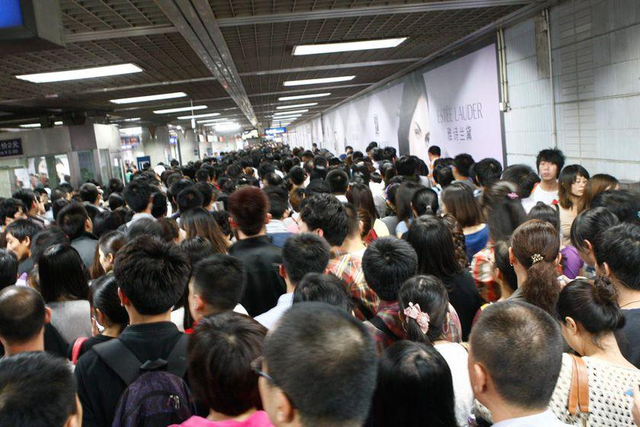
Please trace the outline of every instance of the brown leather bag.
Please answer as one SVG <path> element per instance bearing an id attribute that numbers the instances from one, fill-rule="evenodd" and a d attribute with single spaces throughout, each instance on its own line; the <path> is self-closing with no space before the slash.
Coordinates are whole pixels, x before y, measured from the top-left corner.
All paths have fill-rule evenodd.
<path id="1" fill-rule="evenodd" d="M 571 415 L 582 419 L 582 425 L 586 427 L 589 414 L 589 395 L 588 372 L 585 362 L 582 358 L 571 354 L 572 362 L 572 371 L 571 386 L 569 394 L 568 406 L 568 410 Z"/>

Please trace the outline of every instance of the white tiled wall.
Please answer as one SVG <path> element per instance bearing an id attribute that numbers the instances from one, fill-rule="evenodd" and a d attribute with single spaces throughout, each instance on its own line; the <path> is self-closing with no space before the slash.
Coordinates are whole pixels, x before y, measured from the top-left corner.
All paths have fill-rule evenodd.
<path id="1" fill-rule="evenodd" d="M 609 173 L 621 179 L 640 181 L 640 0 L 576 0 L 566 2 L 551 10 L 551 29 L 558 138 L 558 145 L 568 157 L 568 163 L 580 163 L 592 173 Z M 551 130 L 551 104 L 550 79 L 546 76 L 538 76 L 534 20 L 529 20 L 506 30 L 507 66 L 511 111 L 505 114 L 505 130 L 508 164 L 523 163 L 534 165 L 536 152 L 552 145 Z"/>

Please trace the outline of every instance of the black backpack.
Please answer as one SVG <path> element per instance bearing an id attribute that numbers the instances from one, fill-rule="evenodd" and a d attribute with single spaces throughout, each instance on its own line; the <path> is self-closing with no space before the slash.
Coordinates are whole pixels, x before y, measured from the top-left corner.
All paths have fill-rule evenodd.
<path id="1" fill-rule="evenodd" d="M 183 378 L 187 370 L 186 351 L 188 340 L 188 335 L 182 335 L 170 354 L 167 360 L 159 359 L 142 363 L 119 339 L 114 339 L 93 347 L 99 356 L 128 386 L 119 399 L 112 427 L 165 427 L 172 424 L 180 424 L 196 413 L 195 403 L 188 387 Z"/>

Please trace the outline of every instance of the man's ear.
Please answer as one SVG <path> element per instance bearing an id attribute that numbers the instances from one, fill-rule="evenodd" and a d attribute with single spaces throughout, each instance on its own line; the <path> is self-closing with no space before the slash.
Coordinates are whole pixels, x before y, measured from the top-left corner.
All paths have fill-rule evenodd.
<path id="1" fill-rule="evenodd" d="M 612 276 L 612 272 L 607 262 L 605 262 L 602 264 L 605 275 L 610 278 Z"/>
<path id="2" fill-rule="evenodd" d="M 51 310 L 49 307 L 45 307 L 45 312 L 44 323 L 45 325 L 50 323 L 51 317 Z"/>
<path id="3" fill-rule="evenodd" d="M 28 247 L 30 248 L 31 246 L 31 238 L 28 236 L 26 236 L 24 240 L 20 243 L 22 243 Z"/>
<path id="4" fill-rule="evenodd" d="M 279 275 L 284 279 L 288 278 L 287 277 L 287 272 L 283 264 L 280 264 L 279 267 Z"/>
<path id="5" fill-rule="evenodd" d="M 489 378 L 488 373 L 485 367 L 480 364 L 475 363 L 470 367 L 471 371 L 471 375 L 473 379 L 472 384 L 473 392 L 476 397 L 486 392 Z"/>
<path id="6" fill-rule="evenodd" d="M 278 425 L 289 424 L 294 420 L 296 413 L 294 408 L 288 397 L 282 391 L 278 389 L 275 396 L 277 409 L 276 418 Z"/>
<path id="7" fill-rule="evenodd" d="M 130 304 L 130 302 L 128 298 L 120 287 L 118 287 L 118 295 L 121 305 L 122 306 L 126 306 Z"/>
<path id="8" fill-rule="evenodd" d="M 266 217 L 265 224 L 268 224 L 272 219 L 272 215 L 269 213 L 267 213 Z"/>
<path id="9" fill-rule="evenodd" d="M 512 246 L 511 248 L 510 246 L 508 250 L 509 256 L 509 261 L 511 266 L 513 266 L 517 261 L 517 260 L 513 252 Z"/>

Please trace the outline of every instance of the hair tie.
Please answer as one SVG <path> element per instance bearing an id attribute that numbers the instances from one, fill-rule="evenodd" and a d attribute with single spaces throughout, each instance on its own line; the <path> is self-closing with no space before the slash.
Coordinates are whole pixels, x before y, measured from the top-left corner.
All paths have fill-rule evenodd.
<path id="1" fill-rule="evenodd" d="M 415 320 L 423 334 L 427 334 L 429 327 L 430 317 L 428 314 L 421 311 L 419 304 L 415 304 L 415 305 L 411 302 L 409 302 L 409 306 L 404 309 L 404 315 Z"/>
<path id="2" fill-rule="evenodd" d="M 519 197 L 517 193 L 513 192 L 509 193 L 506 195 L 512 200 L 518 199 Z"/>
<path id="3" fill-rule="evenodd" d="M 531 256 L 532 261 L 532 265 L 533 265 L 544 260 L 544 257 L 541 255 L 536 253 Z"/>

